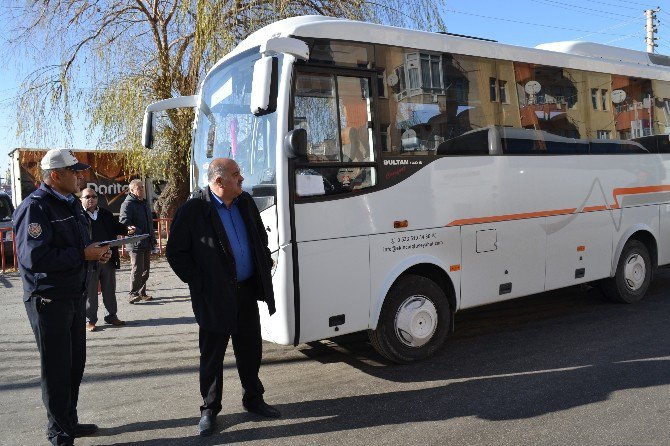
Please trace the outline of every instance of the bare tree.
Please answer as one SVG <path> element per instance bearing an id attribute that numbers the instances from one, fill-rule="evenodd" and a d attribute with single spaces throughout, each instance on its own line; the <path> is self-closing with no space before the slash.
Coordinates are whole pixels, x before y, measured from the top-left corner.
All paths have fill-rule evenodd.
<path id="1" fill-rule="evenodd" d="M 143 110 L 149 102 L 179 95 L 193 95 L 205 72 L 238 42 L 252 32 L 276 20 L 302 14 L 316 14 L 430 29 L 445 29 L 438 13 L 443 0 L 390 0 L 383 4 L 368 0 L 182 0 L 14 0 L 8 10 L 16 26 L 14 42 L 26 55 L 34 57 L 39 68 L 29 75 L 24 82 L 18 105 L 18 133 L 46 143 L 56 119 L 65 132 L 72 132 L 73 110 L 83 110 L 91 129 L 98 128 L 105 146 L 124 149 L 134 170 L 143 175 L 166 178 L 168 182 L 160 197 L 159 206 L 160 215 L 169 218 L 188 195 L 188 168 L 193 110 L 169 110 L 157 150 L 145 151 L 138 145 Z"/>

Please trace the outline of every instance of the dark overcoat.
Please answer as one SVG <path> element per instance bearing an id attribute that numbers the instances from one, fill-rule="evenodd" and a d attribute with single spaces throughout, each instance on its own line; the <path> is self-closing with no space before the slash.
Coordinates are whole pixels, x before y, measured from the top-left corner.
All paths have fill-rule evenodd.
<path id="1" fill-rule="evenodd" d="M 119 222 L 112 212 L 104 208 L 98 206 L 98 215 L 96 220 L 92 219 L 86 214 L 89 219 L 92 231 L 92 241 L 97 242 L 113 240 L 120 235 L 127 235 L 128 231 L 126 226 Z M 112 247 L 111 249 L 112 255 L 109 261 L 116 269 L 120 269 L 120 256 L 118 247 Z"/>
<path id="2" fill-rule="evenodd" d="M 188 284 L 195 318 L 202 329 L 207 331 L 227 333 L 235 333 L 237 329 L 237 282 L 234 256 L 223 225 L 216 209 L 211 202 L 210 190 L 208 186 L 202 190 L 194 192 L 193 196 L 177 210 L 171 226 L 166 251 L 167 260 L 178 277 Z M 275 306 L 271 275 L 272 261 L 268 245 L 268 238 L 258 210 L 251 196 L 244 191 L 238 198 L 237 204 L 246 227 L 254 261 L 254 275 L 252 279 L 257 282 L 258 299 L 267 303 L 271 315 L 275 312 Z"/>

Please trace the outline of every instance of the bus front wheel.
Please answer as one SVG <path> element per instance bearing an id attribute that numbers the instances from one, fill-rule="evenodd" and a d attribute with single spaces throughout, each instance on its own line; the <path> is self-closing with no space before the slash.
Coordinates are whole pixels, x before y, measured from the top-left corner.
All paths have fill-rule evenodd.
<path id="1" fill-rule="evenodd" d="M 645 295 L 649 287 L 652 278 L 653 266 L 648 250 L 644 244 L 640 240 L 632 239 L 627 241 L 622 251 L 616 271 L 615 276 L 602 282 L 602 289 L 606 297 L 614 302 L 634 303 L 642 299 Z"/>
<path id="2" fill-rule="evenodd" d="M 422 276 L 408 274 L 395 283 L 390 289 L 382 308 L 377 328 L 369 331 L 369 336 L 372 346 L 384 357 L 394 362 L 401 363 L 408 363 L 426 358 L 434 354 L 444 342 L 450 329 L 451 319 L 450 305 L 444 292 L 435 282 Z"/>

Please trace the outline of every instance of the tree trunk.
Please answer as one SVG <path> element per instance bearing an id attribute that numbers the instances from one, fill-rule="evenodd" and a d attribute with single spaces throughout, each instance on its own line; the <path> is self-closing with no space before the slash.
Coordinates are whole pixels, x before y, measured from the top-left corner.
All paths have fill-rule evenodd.
<path id="1" fill-rule="evenodd" d="M 156 211 L 160 218 L 173 218 L 178 208 L 188 199 L 190 184 L 188 170 L 190 158 L 191 138 L 190 127 L 191 129 L 194 116 L 193 112 L 191 110 L 178 112 L 172 118 L 173 127 L 166 129 L 168 140 L 171 141 L 170 156 L 167 173 L 167 183 L 158 200 L 156 207 Z"/>

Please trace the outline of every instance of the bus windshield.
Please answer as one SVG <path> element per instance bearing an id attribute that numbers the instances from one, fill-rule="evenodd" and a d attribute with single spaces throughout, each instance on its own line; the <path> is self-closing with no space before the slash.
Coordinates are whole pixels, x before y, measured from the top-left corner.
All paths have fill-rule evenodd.
<path id="1" fill-rule="evenodd" d="M 212 158 L 225 157 L 234 159 L 238 164 L 244 178 L 243 189 L 252 195 L 260 211 L 274 205 L 276 193 L 275 147 L 277 131 L 276 113 L 257 117 L 250 112 L 250 101 L 254 62 L 261 57 L 257 48 L 243 53 L 219 67 L 206 78 L 202 90 L 194 137 L 192 164 L 192 188 L 201 188 L 207 186 L 207 168 Z M 279 64 L 281 68 L 281 55 Z"/>

